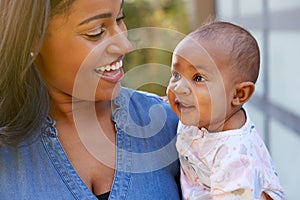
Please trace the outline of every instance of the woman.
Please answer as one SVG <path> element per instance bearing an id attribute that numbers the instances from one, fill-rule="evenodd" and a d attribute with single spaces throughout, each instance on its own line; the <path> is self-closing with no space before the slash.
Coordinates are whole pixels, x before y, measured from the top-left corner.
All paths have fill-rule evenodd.
<path id="1" fill-rule="evenodd" d="M 126 27 L 123 21 L 122 0 L 0 0 L 1 19 L 0 78 L 0 199 L 149 199 L 179 199 L 178 176 L 178 162 L 174 145 L 176 128 L 178 120 L 170 110 L 168 105 L 155 96 L 120 87 L 120 81 L 124 73 L 122 69 L 122 59 L 132 48 L 127 38 Z"/>

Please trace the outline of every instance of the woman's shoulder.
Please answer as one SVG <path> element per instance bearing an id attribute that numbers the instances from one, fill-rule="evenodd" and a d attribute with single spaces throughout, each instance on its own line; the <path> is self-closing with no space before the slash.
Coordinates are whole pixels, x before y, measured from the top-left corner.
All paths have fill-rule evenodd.
<path id="1" fill-rule="evenodd" d="M 119 96 L 115 100 L 115 108 L 113 114 L 113 116 L 116 121 L 132 119 L 134 121 L 140 122 L 142 124 L 148 124 L 151 122 L 161 123 L 162 121 L 166 121 L 169 123 L 174 123 L 177 127 L 178 118 L 173 112 L 170 108 L 169 103 L 164 100 L 158 95 L 142 91 L 135 90 L 127 88 L 122 88 Z"/>
<path id="2" fill-rule="evenodd" d="M 161 97 L 156 94 L 144 91 L 139 90 L 135 90 L 130 88 L 123 87 L 121 91 L 120 95 L 125 97 L 131 100 L 139 100 L 143 99 L 154 102 L 158 103 L 163 102 L 165 101 L 163 97 Z"/>
<path id="3" fill-rule="evenodd" d="M 117 105 L 122 105 L 126 104 L 138 106 L 139 107 L 140 106 L 146 109 L 151 107 L 155 105 L 158 105 L 164 107 L 167 112 L 172 112 L 170 108 L 169 102 L 165 98 L 153 93 L 137 90 L 132 89 L 123 87 L 118 98 L 115 101 Z"/>

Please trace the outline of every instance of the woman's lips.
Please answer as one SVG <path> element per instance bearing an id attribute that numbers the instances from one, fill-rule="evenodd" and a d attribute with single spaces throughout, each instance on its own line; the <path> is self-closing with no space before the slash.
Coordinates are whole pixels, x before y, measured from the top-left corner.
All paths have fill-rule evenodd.
<path id="1" fill-rule="evenodd" d="M 107 71 L 107 72 L 115 70 L 117 70 L 123 66 L 123 64 L 122 60 L 118 60 L 120 61 L 116 61 L 110 64 L 96 68 L 95 71 L 98 73 L 103 73 Z"/>
<path id="2" fill-rule="evenodd" d="M 100 78 L 104 79 L 104 80 L 114 83 L 120 82 L 124 75 L 124 72 L 122 68 L 123 64 L 122 60 L 119 60 L 107 65 L 99 67 L 94 70 Z"/>

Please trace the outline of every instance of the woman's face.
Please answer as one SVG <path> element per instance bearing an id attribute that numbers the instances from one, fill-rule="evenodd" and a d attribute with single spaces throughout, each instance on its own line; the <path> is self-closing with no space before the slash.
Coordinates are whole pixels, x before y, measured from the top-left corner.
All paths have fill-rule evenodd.
<path id="1" fill-rule="evenodd" d="M 53 98 L 61 97 L 69 99 L 71 96 L 77 99 L 92 100 L 109 100 L 115 97 L 118 93 L 120 89 L 120 81 L 123 76 L 122 61 L 124 55 L 130 51 L 131 45 L 127 38 L 126 27 L 123 21 L 122 4 L 122 0 L 76 0 L 71 5 L 69 9 L 64 13 L 56 15 L 50 20 L 44 42 L 37 58 L 36 63 L 49 89 L 50 96 Z"/>

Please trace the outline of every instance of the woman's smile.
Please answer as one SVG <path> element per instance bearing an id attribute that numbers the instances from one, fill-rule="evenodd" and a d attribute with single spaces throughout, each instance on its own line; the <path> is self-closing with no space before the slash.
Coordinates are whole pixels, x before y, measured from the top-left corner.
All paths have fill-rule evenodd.
<path id="1" fill-rule="evenodd" d="M 94 70 L 100 78 L 104 79 L 104 80 L 114 83 L 120 82 L 124 75 L 123 67 L 122 69 L 123 63 L 124 62 L 120 59 L 117 59 L 119 60 L 113 62 L 113 63 L 99 67 L 98 67 Z"/>

